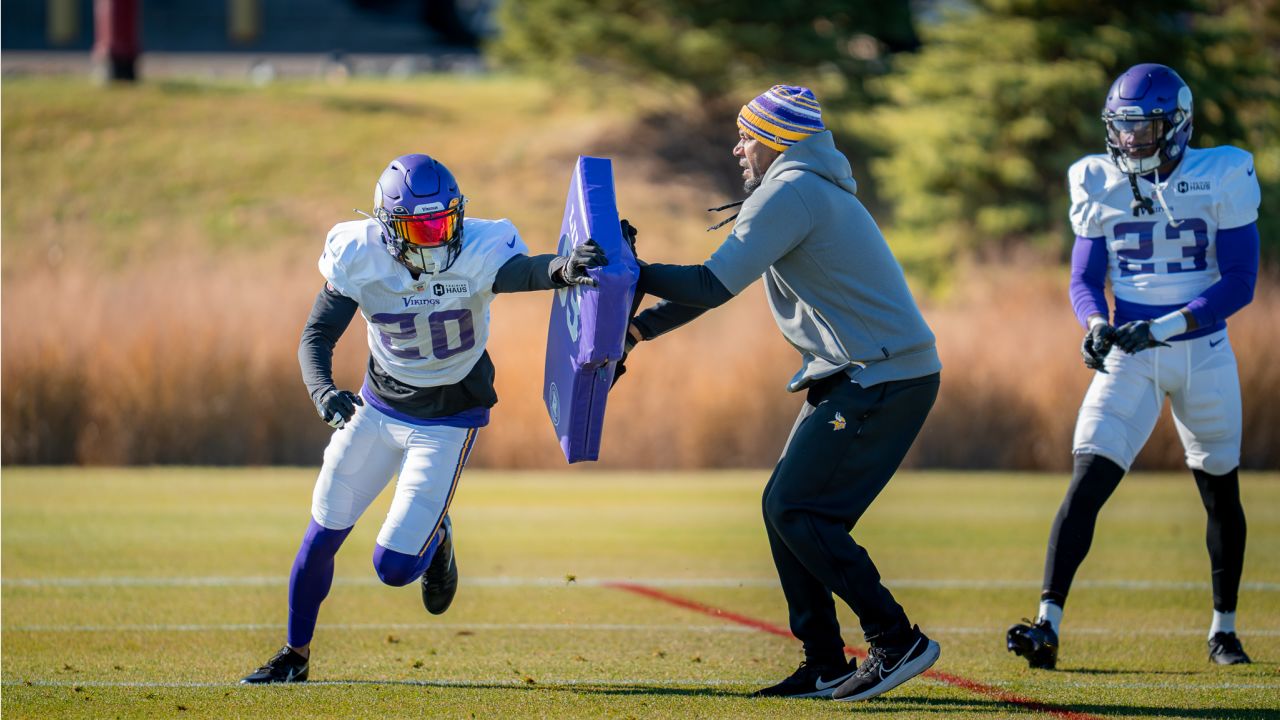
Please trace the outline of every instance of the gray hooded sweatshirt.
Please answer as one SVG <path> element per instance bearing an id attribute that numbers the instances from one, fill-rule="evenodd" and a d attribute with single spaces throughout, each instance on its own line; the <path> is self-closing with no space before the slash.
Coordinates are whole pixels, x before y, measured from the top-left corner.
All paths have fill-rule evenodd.
<path id="1" fill-rule="evenodd" d="M 705 264 L 730 293 L 738 294 L 760 276 L 764 279 L 768 300 L 782 334 L 802 355 L 802 366 L 789 382 L 788 391 L 795 392 L 820 379 L 844 370 L 861 386 L 922 377 L 941 371 L 934 336 L 911 295 L 902 270 L 872 217 L 856 197 L 856 185 L 847 159 L 835 147 L 830 131 L 824 131 L 798 142 L 781 154 L 766 172 L 760 186 L 746 199 L 731 234 Z"/>

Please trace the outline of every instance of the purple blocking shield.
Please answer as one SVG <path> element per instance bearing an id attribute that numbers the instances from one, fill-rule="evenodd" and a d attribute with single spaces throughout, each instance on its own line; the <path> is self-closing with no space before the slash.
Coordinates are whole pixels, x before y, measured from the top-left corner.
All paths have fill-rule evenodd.
<path id="1" fill-rule="evenodd" d="M 595 239 L 610 260 L 606 266 L 588 270 L 599 283 L 599 288 L 578 286 L 556 290 L 550 314 L 544 382 L 544 401 L 568 463 L 598 459 L 607 399 L 617 361 L 622 357 L 631 303 L 640 273 L 634 254 L 621 235 L 610 159 L 579 157 L 570 182 L 558 250 L 563 256 L 588 239 Z"/>

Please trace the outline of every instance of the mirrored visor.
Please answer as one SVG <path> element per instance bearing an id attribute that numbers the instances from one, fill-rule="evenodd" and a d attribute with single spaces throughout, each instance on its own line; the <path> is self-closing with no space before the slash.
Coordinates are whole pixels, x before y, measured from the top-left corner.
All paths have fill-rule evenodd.
<path id="1" fill-rule="evenodd" d="M 1139 150 L 1156 147 L 1164 131 L 1165 119 L 1112 119 L 1107 121 L 1108 136 L 1112 143 L 1121 149 L 1127 151 Z"/>
<path id="2" fill-rule="evenodd" d="M 431 248 L 447 245 L 455 236 L 460 218 L 459 207 L 446 210 L 417 215 L 393 215 L 387 218 L 388 225 L 398 238 L 415 246 Z"/>

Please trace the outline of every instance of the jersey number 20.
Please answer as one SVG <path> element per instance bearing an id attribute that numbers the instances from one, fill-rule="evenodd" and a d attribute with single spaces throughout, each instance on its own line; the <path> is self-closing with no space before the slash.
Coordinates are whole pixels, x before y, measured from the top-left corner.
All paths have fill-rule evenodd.
<path id="1" fill-rule="evenodd" d="M 437 311 L 429 314 L 426 319 L 431 342 L 432 357 L 442 360 L 472 348 L 475 344 L 475 336 L 471 310 L 463 308 Z M 383 345 L 391 354 L 404 359 L 424 359 L 419 349 L 417 319 L 418 313 L 380 313 L 370 316 Z M 457 345 L 451 346 L 449 340 L 448 325 L 451 321 L 457 324 Z M 399 347 L 392 341 L 400 341 Z"/>
<path id="2" fill-rule="evenodd" d="M 1123 277 L 1157 272 L 1156 262 L 1141 262 L 1151 259 L 1154 253 L 1154 231 L 1157 221 L 1135 221 L 1116 224 L 1114 230 L 1117 241 L 1125 242 L 1135 235 L 1138 240 L 1138 247 L 1121 249 L 1117 251 L 1119 269 Z M 1182 256 L 1191 260 L 1190 266 L 1180 261 L 1166 263 L 1165 273 L 1174 273 L 1198 271 L 1207 269 L 1206 254 L 1209 242 L 1207 224 L 1199 218 L 1187 218 L 1165 226 L 1165 239 L 1175 242 L 1185 242 L 1183 236 L 1187 231 L 1193 234 L 1194 244 L 1182 246 Z"/>

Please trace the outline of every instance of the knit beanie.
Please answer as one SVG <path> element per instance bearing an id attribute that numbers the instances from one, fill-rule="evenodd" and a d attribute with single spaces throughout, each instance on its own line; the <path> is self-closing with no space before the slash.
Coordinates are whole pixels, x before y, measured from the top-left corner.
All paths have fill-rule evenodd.
<path id="1" fill-rule="evenodd" d="M 769 147 L 780 152 L 799 141 L 825 129 L 822 121 L 820 104 L 809 89 L 797 86 L 775 85 L 742 108 L 737 120 L 738 126 L 747 133 Z"/>

